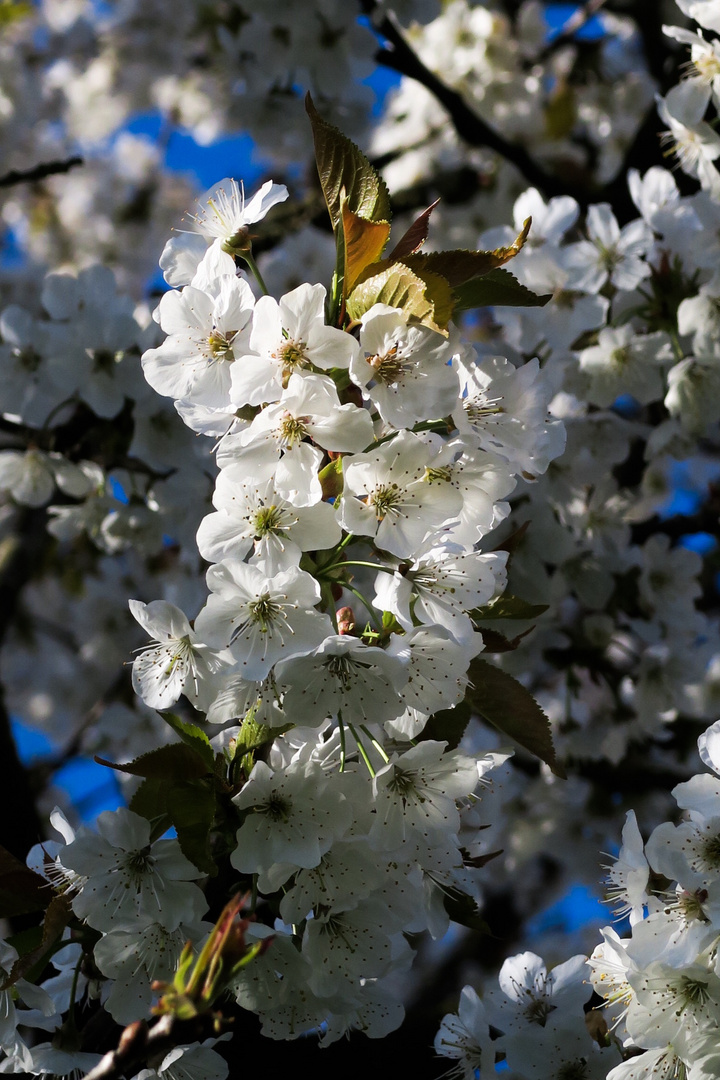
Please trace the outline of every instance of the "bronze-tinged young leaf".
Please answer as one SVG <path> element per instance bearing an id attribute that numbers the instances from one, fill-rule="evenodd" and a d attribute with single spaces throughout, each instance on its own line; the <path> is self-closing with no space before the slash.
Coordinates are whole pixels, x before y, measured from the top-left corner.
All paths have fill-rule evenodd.
<path id="1" fill-rule="evenodd" d="M 418 252 L 427 239 L 429 226 L 429 221 L 431 213 L 441 200 L 437 199 L 417 217 L 393 249 L 389 256 L 389 261 L 397 261 Z"/>
<path id="2" fill-rule="evenodd" d="M 458 746 L 469 723 L 472 715 L 471 709 L 467 701 L 461 701 L 456 707 L 438 711 L 430 717 L 420 737 L 423 740 L 445 741 L 448 745 L 448 749 L 454 749 Z"/>
<path id="3" fill-rule="evenodd" d="M 96 756 L 94 760 L 98 763 L 122 772 L 147 778 L 175 780 L 195 779 L 206 776 L 214 766 L 208 766 L 202 755 L 184 743 L 173 743 L 144 754 L 128 764 L 116 764 Z"/>
<path id="4" fill-rule="evenodd" d="M 0 992 L 5 991 L 20 978 L 29 977 L 33 981 L 33 969 L 37 968 L 38 976 L 52 953 L 57 950 L 64 931 L 73 916 L 70 897 L 66 895 L 55 895 L 49 903 L 42 927 L 35 928 L 40 939 L 34 946 L 25 951 L 17 950 L 20 954 L 9 974 L 0 987 Z"/>
<path id="5" fill-rule="evenodd" d="M 215 753 L 207 735 L 198 725 L 184 721 L 176 715 L 170 712 L 159 713 L 162 718 L 175 732 L 185 744 L 195 750 L 207 765 L 209 771 L 213 770 L 215 762 Z"/>
<path id="6" fill-rule="evenodd" d="M 422 278 L 402 263 L 394 263 L 359 281 L 347 299 L 347 312 L 351 319 L 359 321 L 365 313 L 377 303 L 383 303 L 403 310 L 408 316 L 439 332 L 445 331 L 453 310 L 453 297 L 447 281 L 434 273 L 426 272 Z"/>
<path id="7" fill-rule="evenodd" d="M 341 220 L 341 193 L 344 189 L 349 209 L 358 216 L 367 220 L 389 222 L 391 218 L 390 197 L 384 182 L 358 147 L 338 129 L 323 119 L 317 111 L 311 97 L 308 93 L 305 102 L 312 129 L 318 173 L 333 227 L 337 228 Z"/>
<path id="8" fill-rule="evenodd" d="M 537 307 L 545 306 L 552 298 L 551 294 L 536 294 L 524 286 L 508 271 L 501 269 L 494 269 L 483 276 L 471 279 L 454 288 L 455 309 L 458 311 L 486 307 L 512 306 Z"/>
<path id="9" fill-rule="evenodd" d="M 504 594 L 491 604 L 474 610 L 470 612 L 471 618 L 477 623 L 500 619 L 531 620 L 539 618 L 548 609 L 549 605 L 533 604 L 509 594 Z"/>
<path id="10" fill-rule="evenodd" d="M 566 774 L 557 761 L 548 718 L 528 690 L 510 675 L 487 662 L 476 657 L 471 663 L 468 674 L 470 682 L 466 699 L 474 712 L 548 765 L 556 776 L 565 778 Z"/>
<path id="11" fill-rule="evenodd" d="M 413 254 L 402 260 L 418 274 L 423 275 L 426 270 L 444 276 L 454 290 L 474 278 L 488 274 L 493 270 L 500 267 L 517 255 L 524 245 L 528 235 L 532 218 L 527 218 L 522 230 L 511 245 L 489 251 L 460 249 L 447 251 Z"/>
<path id="12" fill-rule="evenodd" d="M 343 199 L 341 208 L 344 243 L 345 262 L 344 271 L 344 293 L 350 292 L 361 274 L 367 267 L 379 260 L 389 237 L 391 225 L 386 221 L 370 221 L 361 217 L 350 209 L 346 199 Z"/>
<path id="13" fill-rule="evenodd" d="M 44 909 L 48 904 L 52 895 L 51 887 L 46 879 L 31 870 L 2 846 L 0 846 L 0 918 L 7 918 L 30 913 Z"/>

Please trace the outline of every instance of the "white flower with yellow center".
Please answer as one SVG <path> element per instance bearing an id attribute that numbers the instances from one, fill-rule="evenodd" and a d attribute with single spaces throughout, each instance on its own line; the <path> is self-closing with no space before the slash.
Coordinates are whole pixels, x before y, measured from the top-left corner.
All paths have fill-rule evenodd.
<path id="1" fill-rule="evenodd" d="M 227 647 L 239 665 L 239 674 L 248 681 L 263 680 L 279 659 L 309 652 L 334 631 L 329 617 L 314 610 L 320 599 L 320 586 L 311 575 L 294 567 L 269 578 L 260 568 L 232 558 L 209 568 L 206 581 L 212 593 L 195 621 L 195 629 L 201 639 L 217 647 Z"/>
<path id="2" fill-rule="evenodd" d="M 462 497 L 448 481 L 433 471 L 436 452 L 418 436 L 405 430 L 373 452 L 355 455 L 344 470 L 344 490 L 339 512 L 340 523 L 348 532 L 373 537 L 378 547 L 400 558 L 411 557 L 429 533 L 458 512 L 462 505 Z"/>
<path id="3" fill-rule="evenodd" d="M 350 334 L 325 324 L 325 288 L 321 284 L 311 285 L 306 283 L 284 295 L 279 302 L 269 296 L 262 296 L 257 304 L 248 351 L 233 372 L 232 402 L 239 407 L 277 401 L 293 373 L 309 373 L 314 370 L 347 369 L 358 348 L 357 342 Z"/>
<path id="4" fill-rule="evenodd" d="M 162 329 L 169 335 L 159 347 L 147 350 L 142 357 L 143 371 L 148 382 L 158 393 L 177 399 L 183 399 L 212 408 L 223 408 L 230 411 L 231 370 L 236 357 L 247 348 L 254 298 L 247 283 L 229 274 L 225 274 L 207 283 L 205 289 L 190 285 L 181 291 L 170 291 L 163 296 L 158 307 L 158 315 Z"/>
<path id="5" fill-rule="evenodd" d="M 243 183 L 227 177 L 213 186 L 198 200 L 195 212 L 187 214 L 187 219 L 192 225 L 192 231 L 180 231 L 167 242 L 161 256 L 160 264 L 169 285 L 175 287 L 184 285 L 191 281 L 210 242 L 228 252 L 241 251 L 247 246 L 248 238 L 247 226 L 261 220 L 274 205 L 288 198 L 287 187 L 268 181 L 246 202 Z"/>
<path id="6" fill-rule="evenodd" d="M 147 605 L 137 600 L 129 600 L 131 614 L 154 640 L 154 644 L 141 650 L 133 663 L 132 680 L 134 690 L 150 708 L 161 710 L 169 707 L 183 694 L 197 707 L 204 711 L 214 696 L 213 678 L 223 665 L 222 659 L 212 652 L 198 639 L 184 613 L 172 604 L 162 600 L 154 601 Z"/>
<path id="7" fill-rule="evenodd" d="M 444 336 L 422 325 L 408 324 L 408 315 L 401 310 L 377 303 L 363 316 L 360 334 L 361 352 L 351 359 L 350 376 L 377 408 L 383 421 L 397 428 L 408 428 L 427 419 L 448 416 L 457 404 L 459 385 L 457 375 L 451 363 L 452 348 Z"/>

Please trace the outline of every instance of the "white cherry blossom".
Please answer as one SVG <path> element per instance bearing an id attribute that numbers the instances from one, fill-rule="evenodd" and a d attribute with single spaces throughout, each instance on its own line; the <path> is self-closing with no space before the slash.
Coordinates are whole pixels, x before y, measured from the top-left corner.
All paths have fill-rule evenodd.
<path id="1" fill-rule="evenodd" d="M 358 347 L 353 337 L 339 329 L 325 325 L 325 288 L 321 285 L 303 284 L 277 301 L 269 296 L 261 297 L 256 306 L 248 351 L 233 371 L 231 398 L 236 406 L 278 401 L 290 375 L 320 369 L 347 368 Z"/>
<path id="2" fill-rule="evenodd" d="M 344 472 L 344 490 L 339 512 L 340 524 L 349 532 L 374 537 L 377 546 L 400 558 L 409 557 L 431 530 L 450 518 L 461 507 L 461 498 L 442 475 L 437 477 L 432 473 L 434 454 L 420 437 L 408 431 L 401 431 L 374 452 L 354 455 Z"/>
<path id="3" fill-rule="evenodd" d="M 215 647 L 227 647 L 240 666 L 241 675 L 248 680 L 263 680 L 277 660 L 310 651 L 332 633 L 332 624 L 328 616 L 314 610 L 320 599 L 320 587 L 311 575 L 294 566 L 269 578 L 259 567 L 246 564 L 236 559 L 229 559 L 209 568 L 206 579 L 212 592 L 195 622 L 195 629 L 200 638 Z"/>
<path id="4" fill-rule="evenodd" d="M 154 644 L 140 652 L 133 664 L 133 689 L 151 708 L 164 709 L 173 704 L 183 694 L 199 708 L 209 705 L 212 694 L 213 678 L 223 666 L 222 658 L 208 649 L 193 631 L 185 614 L 172 604 L 159 600 L 147 605 L 139 601 L 129 600 L 130 611 L 143 628 L 154 640 Z"/>
<path id="5" fill-rule="evenodd" d="M 63 861 L 69 868 L 86 878 L 82 890 L 73 898 L 73 908 L 78 917 L 87 921 L 93 928 L 106 932 L 118 929 L 132 930 L 140 920 L 152 919 L 172 931 L 183 922 L 192 922 L 201 917 L 207 906 L 204 894 L 194 882 L 201 874 L 182 854 L 177 840 L 161 839 L 151 844 L 151 822 L 124 808 L 102 813 L 98 819 L 98 834 L 78 835 L 63 853 Z"/>
<path id="6" fill-rule="evenodd" d="M 362 316 L 360 335 L 361 351 L 350 360 L 350 374 L 355 383 L 362 388 L 385 422 L 397 428 L 409 428 L 425 419 L 449 415 L 456 405 L 459 389 L 458 379 L 451 362 L 453 348 L 442 335 L 424 326 L 409 324 L 407 315 L 401 310 L 377 303 Z"/>

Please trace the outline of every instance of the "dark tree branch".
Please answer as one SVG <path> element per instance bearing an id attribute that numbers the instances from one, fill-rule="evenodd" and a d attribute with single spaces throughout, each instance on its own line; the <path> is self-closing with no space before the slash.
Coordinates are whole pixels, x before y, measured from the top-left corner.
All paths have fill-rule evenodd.
<path id="1" fill-rule="evenodd" d="M 19 859 L 24 860 L 30 847 L 42 839 L 43 833 L 29 777 L 18 757 L 11 729 L 10 717 L 5 707 L 3 690 L 0 685 L 0 753 L 3 766 L 3 781 L 0 793 L 0 843 Z M 18 513 L 19 525 L 16 535 L 7 537 L 0 551 L 0 646 L 15 616 L 21 591 L 42 559 L 50 539 L 45 530 L 45 512 L 28 509 Z"/>
<path id="2" fill-rule="evenodd" d="M 555 50 L 562 46 L 573 42 L 575 36 L 593 17 L 604 5 L 608 0 L 586 0 L 585 4 L 576 11 L 565 23 L 557 33 L 553 35 L 547 45 L 537 56 L 537 60 L 542 61 L 552 54 Z"/>
<path id="3" fill-rule="evenodd" d="M 64 160 L 58 160 L 39 164 L 27 170 L 11 170 L 0 177 L 0 188 L 13 186 L 23 183 L 30 183 L 44 179 L 48 176 L 67 173 L 74 167 L 84 164 L 84 159 L 80 156 L 76 155 Z"/>
<path id="4" fill-rule="evenodd" d="M 521 145 L 510 142 L 487 124 L 465 101 L 459 93 L 448 86 L 424 64 L 407 42 L 393 14 L 388 12 L 374 27 L 388 44 L 380 49 L 376 57 L 379 63 L 424 85 L 447 110 L 458 134 L 469 145 L 493 150 L 523 173 L 526 179 L 548 197 L 560 194 L 572 194 L 580 201 L 586 200 L 587 192 L 567 180 L 556 177 L 542 169 Z M 362 6 L 370 15 L 376 6 L 375 0 L 362 0 Z"/>
<path id="5" fill-rule="evenodd" d="M 491 149 L 512 164 L 547 198 L 559 195 L 572 195 L 584 209 L 592 202 L 609 201 L 621 225 L 638 216 L 627 187 L 627 170 L 633 167 L 644 171 L 654 164 L 665 164 L 660 145 L 661 122 L 651 106 L 626 150 L 624 159 L 614 179 L 604 186 L 595 186 L 590 178 L 584 183 L 548 172 L 520 145 L 509 141 L 482 119 L 459 94 L 426 67 L 406 40 L 395 17 L 389 13 L 373 20 L 373 27 L 386 43 L 375 55 L 378 63 L 417 81 L 432 93 L 448 112 L 457 133 L 468 145 Z M 661 19 L 655 8 L 644 0 L 639 0 L 630 12 L 637 22 L 650 72 L 663 92 L 672 83 L 676 70 L 672 53 L 662 32 Z M 561 36 L 574 33 L 608 0 L 588 0 L 583 9 L 561 32 Z M 360 0 L 361 9 L 371 17 L 378 12 L 377 0 Z M 557 37 L 548 47 L 551 52 L 558 42 Z M 679 177 L 681 188 L 685 189 L 684 177 Z"/>

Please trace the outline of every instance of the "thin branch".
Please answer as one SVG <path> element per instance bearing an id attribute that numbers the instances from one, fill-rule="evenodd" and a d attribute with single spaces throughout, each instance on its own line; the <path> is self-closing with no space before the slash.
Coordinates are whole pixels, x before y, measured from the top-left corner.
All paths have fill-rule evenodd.
<path id="1" fill-rule="evenodd" d="M 376 53 L 376 60 L 387 67 L 419 82 L 445 107 L 458 134 L 469 145 L 493 150 L 521 171 L 528 182 L 538 188 L 547 199 L 557 195 L 572 195 L 584 209 L 593 201 L 609 201 L 621 225 L 637 216 L 637 211 L 630 197 L 627 185 L 627 170 L 637 166 L 644 170 L 655 164 L 663 164 L 659 139 L 660 122 L 654 108 L 650 106 L 634 137 L 626 148 L 624 159 L 613 180 L 604 185 L 596 185 L 589 176 L 585 183 L 545 171 L 522 146 L 509 141 L 486 123 L 466 102 L 463 97 L 427 68 L 407 42 L 397 21 L 391 14 L 380 16 L 377 0 L 359 0 L 362 10 L 371 18 L 374 28 L 387 44 Z M 632 12 L 638 24 L 652 74 L 662 87 L 674 73 L 665 71 L 663 80 L 658 80 L 658 67 L 665 67 L 666 50 L 661 52 L 661 58 L 653 65 L 650 54 L 660 52 L 657 36 L 662 37 L 660 21 L 646 10 L 646 0 L 639 0 L 638 11 Z M 588 0 L 582 12 L 589 18 L 601 5 L 601 0 Z"/>
<path id="2" fill-rule="evenodd" d="M 417 81 L 426 87 L 447 110 L 459 136 L 471 146 L 489 148 L 517 167 L 530 183 L 535 186 L 547 197 L 562 194 L 572 194 L 580 201 L 586 201 L 587 192 L 565 179 L 561 180 L 543 170 L 521 145 L 510 142 L 491 127 L 467 104 L 461 95 L 446 84 L 422 62 L 405 38 L 393 14 L 389 12 L 373 26 L 388 45 L 380 49 L 376 57 L 379 63 Z M 362 0 L 364 9 L 370 13 L 376 8 L 375 0 Z"/>
<path id="3" fill-rule="evenodd" d="M 64 160 L 58 160 L 39 164 L 27 170 L 11 170 L 0 177 L 0 188 L 12 186 L 23 183 L 30 183 L 44 179 L 48 176 L 67 173 L 74 167 L 84 164 L 84 160 L 79 154 Z"/>
<path id="4" fill-rule="evenodd" d="M 124 1075 L 131 1075 L 151 1057 L 159 1056 L 180 1045 L 202 1040 L 213 1034 L 216 1019 L 209 1014 L 182 1021 L 169 1014 L 161 1017 L 150 1030 L 144 1021 L 136 1021 L 124 1029 L 117 1048 L 105 1054 L 98 1064 L 86 1075 L 85 1080 L 117 1080 Z"/>
<path id="5" fill-rule="evenodd" d="M 553 35 L 546 46 L 535 59 L 541 61 L 545 60 L 558 48 L 573 41 L 576 35 L 594 16 L 605 4 L 607 0 L 586 0 L 585 4 L 574 12 L 557 33 Z"/>

